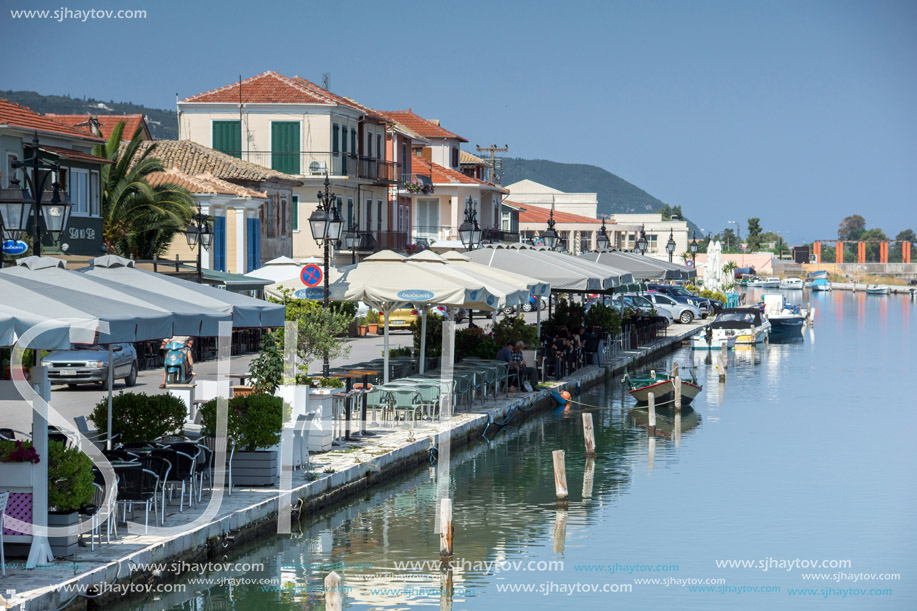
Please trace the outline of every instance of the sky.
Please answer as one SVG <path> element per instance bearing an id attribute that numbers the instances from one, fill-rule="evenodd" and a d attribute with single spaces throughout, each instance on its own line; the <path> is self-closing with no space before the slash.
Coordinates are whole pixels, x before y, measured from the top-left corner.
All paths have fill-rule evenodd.
<path id="1" fill-rule="evenodd" d="M 748 217 L 759 217 L 765 230 L 779 232 L 791 243 L 836 237 L 837 225 L 846 215 L 859 214 L 891 236 L 917 224 L 917 1 L 678 1 L 524 2 L 483 1 L 367 2 L 155 0 L 89 1 L 1 0 L 0 29 L 5 48 L 20 50 L 0 67 L 0 88 L 135 102 L 158 108 L 174 108 L 176 100 L 269 70 L 321 83 L 322 73 L 331 73 L 331 90 L 381 110 L 410 109 L 469 139 L 469 145 L 509 145 L 509 156 L 598 165 L 675 206 L 708 232 L 718 232 L 736 220 L 745 235 Z M 13 19 L 13 9 L 145 9 L 145 19 Z"/>

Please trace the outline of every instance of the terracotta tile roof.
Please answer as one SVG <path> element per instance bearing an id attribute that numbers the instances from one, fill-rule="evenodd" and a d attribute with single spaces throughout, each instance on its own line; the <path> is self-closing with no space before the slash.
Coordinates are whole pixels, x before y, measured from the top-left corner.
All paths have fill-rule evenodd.
<path id="1" fill-rule="evenodd" d="M 45 116 L 91 135 L 92 134 L 90 121 L 92 117 L 96 117 L 103 137 L 108 139 L 118 122 L 125 121 L 122 139 L 129 141 L 139 127 L 143 127 L 145 138 L 151 139 L 149 131 L 142 114 L 118 115 L 66 115 L 47 113 Z"/>
<path id="2" fill-rule="evenodd" d="M 84 139 L 102 142 L 102 139 L 92 136 L 84 131 L 79 130 L 36 113 L 28 108 L 0 98 L 0 125 L 5 124 L 11 126 L 78 137 Z"/>
<path id="3" fill-rule="evenodd" d="M 489 166 L 490 164 L 486 161 L 481 158 L 476 156 L 471 153 L 464 150 L 460 150 L 460 163 L 464 164 L 468 164 L 485 165 Z"/>
<path id="4" fill-rule="evenodd" d="M 222 180 L 210 174 L 202 174 L 195 176 L 188 175 L 177 168 L 173 167 L 163 172 L 157 172 L 146 176 L 147 180 L 151 186 L 157 186 L 165 184 L 172 184 L 180 186 L 195 194 L 214 194 L 231 195 L 239 197 L 247 197 L 255 199 L 263 199 L 267 197 L 266 193 L 253 190 Z"/>
<path id="5" fill-rule="evenodd" d="M 384 115 L 416 132 L 426 138 L 453 139 L 457 139 L 461 142 L 468 142 L 466 139 L 443 128 L 435 122 L 425 119 L 414 113 L 409 109 L 406 111 L 380 111 Z"/>
<path id="6" fill-rule="evenodd" d="M 505 193 L 509 193 L 506 189 L 492 184 L 466 175 L 462 173 L 446 167 L 437 164 L 416 155 L 411 158 L 413 172 L 417 174 L 428 174 L 432 176 L 432 181 L 433 185 L 464 184 L 477 185 L 490 188 Z"/>
<path id="7" fill-rule="evenodd" d="M 174 167 L 191 176 L 209 174 L 224 180 L 241 180 L 259 182 L 269 180 L 279 180 L 296 187 L 304 183 L 297 177 L 281 173 L 259 165 L 233 157 L 188 140 L 165 140 L 161 141 L 147 141 L 140 144 L 138 158 L 151 147 L 155 147 L 150 156 L 160 160 L 166 168 Z M 126 147 L 126 143 L 121 143 L 122 150 Z"/>
<path id="8" fill-rule="evenodd" d="M 519 215 L 519 223 L 545 223 L 549 220 L 550 209 L 545 207 L 530 205 L 524 208 L 521 204 L 514 202 L 504 201 L 514 206 L 521 208 Z M 569 213 L 557 211 L 556 208 L 553 215 L 555 221 L 559 224 L 566 223 L 575 223 L 579 224 L 586 223 L 601 224 L 601 220 Z"/>
<path id="9" fill-rule="evenodd" d="M 323 90 L 314 91 L 283 75 L 272 71 L 268 71 L 241 81 L 241 103 L 280 103 L 303 104 L 333 104 L 338 103 Z M 182 102 L 211 103 L 233 103 L 238 104 L 240 100 L 239 81 L 229 85 L 185 98 Z"/>
<path id="10" fill-rule="evenodd" d="M 62 158 L 81 161 L 85 161 L 97 163 L 110 164 L 115 163 L 105 158 L 92 155 L 94 154 L 74 150 L 60 147 L 47 146 L 43 144 L 39 146 L 40 150 L 52 153 Z"/>

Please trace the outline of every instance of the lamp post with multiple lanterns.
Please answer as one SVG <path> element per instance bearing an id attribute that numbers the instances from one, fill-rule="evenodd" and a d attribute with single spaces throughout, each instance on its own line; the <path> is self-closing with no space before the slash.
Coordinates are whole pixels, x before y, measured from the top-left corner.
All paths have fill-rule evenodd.
<path id="1" fill-rule="evenodd" d="M 670 236 L 667 242 L 666 247 L 666 251 L 668 254 L 668 259 L 671 264 L 673 259 L 673 255 L 676 247 L 676 244 L 673 237 L 673 230 L 670 229 Z"/>
<path id="2" fill-rule="evenodd" d="M 559 236 L 554 227 L 556 223 L 553 217 L 553 206 L 552 206 L 547 223 L 547 229 L 541 232 L 541 237 L 546 247 L 550 250 L 554 250 L 559 242 Z"/>
<path id="3" fill-rule="evenodd" d="M 330 179 L 326 173 L 323 190 L 317 193 L 318 205 L 309 218 L 309 222 L 312 235 L 318 245 L 323 247 L 323 277 L 324 283 L 323 306 L 326 311 L 329 307 L 329 281 L 328 274 L 329 268 L 330 248 L 331 244 L 337 242 L 341 237 L 343 222 L 334 204 L 336 200 L 335 195 L 330 189 Z M 323 357 L 323 377 L 329 377 L 330 367 L 328 356 L 326 353 Z"/>
<path id="4" fill-rule="evenodd" d="M 13 160 L 10 165 L 13 170 L 22 169 L 28 188 L 20 188 L 19 180 L 15 177 L 10 180 L 10 187 L 3 189 L 0 195 L 0 223 L 2 227 L 4 239 L 17 240 L 27 231 L 30 218 L 33 218 L 32 229 L 33 254 L 41 257 L 41 233 L 43 224 L 43 230 L 57 240 L 67 227 L 72 205 L 66 193 L 59 182 L 60 168 L 59 163 L 43 163 L 40 158 L 40 146 L 37 131 L 32 139 L 32 158 L 23 161 Z M 52 180 L 50 192 L 45 191 L 45 186 L 50 178 Z"/>
<path id="5" fill-rule="evenodd" d="M 690 250 L 692 254 L 692 266 L 696 268 L 696 256 L 698 249 L 698 244 L 696 238 L 696 231 L 692 235 L 692 241 L 690 245 Z"/>
<path id="6" fill-rule="evenodd" d="M 202 253 L 203 249 L 210 249 L 213 237 L 213 232 L 208 222 L 209 217 L 203 214 L 199 202 L 198 207 L 198 212 L 192 216 L 192 222 L 187 228 L 185 232 L 187 242 L 192 251 L 197 249 L 197 282 L 201 285 L 203 281 L 202 266 Z"/>
<path id="7" fill-rule="evenodd" d="M 476 211 L 473 207 L 473 201 L 470 195 L 465 200 L 464 222 L 460 225 L 458 232 L 461 242 L 466 250 L 473 250 L 481 244 L 483 233 L 476 219 Z"/>
<path id="8" fill-rule="evenodd" d="M 640 235 L 635 244 L 636 249 L 641 255 L 644 255 L 647 249 L 647 240 L 645 232 L 645 225 L 642 225 Z"/>
<path id="9" fill-rule="evenodd" d="M 596 246 L 598 251 L 602 251 L 606 250 L 609 246 L 610 242 L 609 238 L 607 234 L 605 220 L 603 215 L 600 231 L 596 239 Z"/>

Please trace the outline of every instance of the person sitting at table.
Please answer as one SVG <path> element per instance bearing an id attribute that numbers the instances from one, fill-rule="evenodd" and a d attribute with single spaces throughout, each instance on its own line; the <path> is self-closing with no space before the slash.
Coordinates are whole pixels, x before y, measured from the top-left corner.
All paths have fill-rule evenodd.
<path id="1" fill-rule="evenodd" d="M 513 389 L 519 384 L 519 379 L 516 366 L 514 368 L 513 357 L 513 345 L 511 341 L 507 341 L 505 345 L 498 351 L 495 358 L 508 364 L 509 364 L 509 374 L 515 383 L 510 382 L 510 388 Z"/>
<path id="2" fill-rule="evenodd" d="M 527 383 L 529 386 L 525 389 L 532 393 L 537 383 L 537 373 L 535 367 L 529 367 L 523 357 L 522 353 L 524 346 L 523 341 L 518 341 L 515 345 L 512 356 L 511 368 L 515 368 L 517 378 L 520 382 L 520 387 Z"/>

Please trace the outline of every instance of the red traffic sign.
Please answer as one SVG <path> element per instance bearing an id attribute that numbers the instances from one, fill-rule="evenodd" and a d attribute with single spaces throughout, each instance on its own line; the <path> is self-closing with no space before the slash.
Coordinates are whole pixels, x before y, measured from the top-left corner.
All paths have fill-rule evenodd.
<path id="1" fill-rule="evenodd" d="M 307 266 L 302 269 L 300 274 L 303 284 L 309 287 L 316 286 L 322 282 L 323 278 L 323 270 L 318 266 L 313 264 Z"/>
<path id="2" fill-rule="evenodd" d="M 693 261 L 689 260 L 688 260 L 684 262 L 687 267 L 693 267 L 694 265 Z"/>

